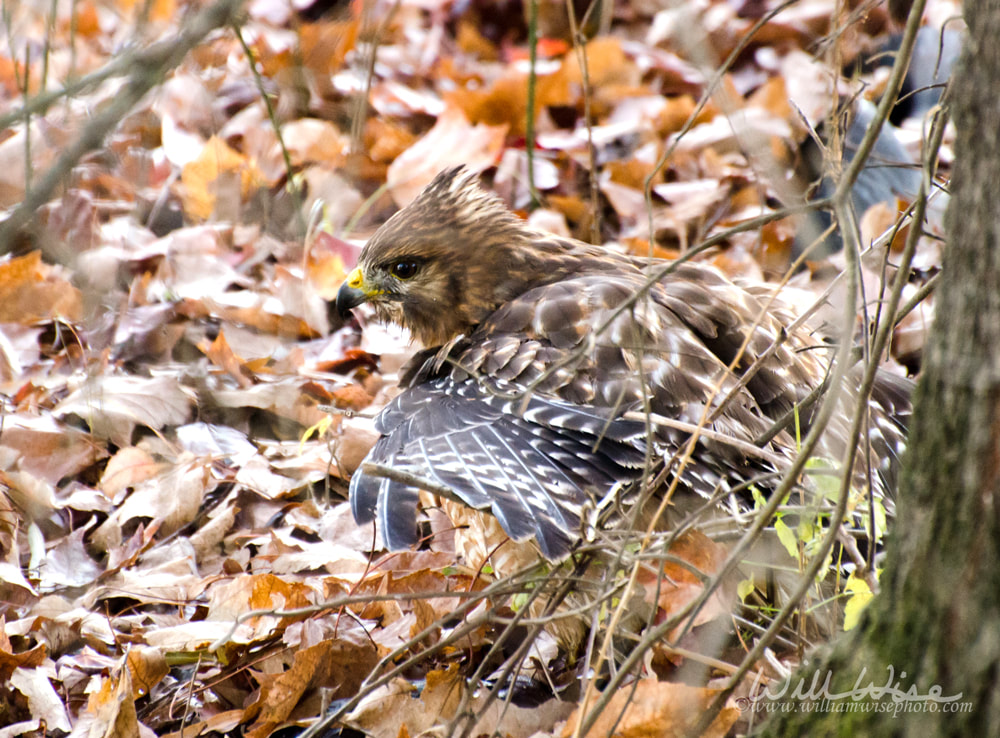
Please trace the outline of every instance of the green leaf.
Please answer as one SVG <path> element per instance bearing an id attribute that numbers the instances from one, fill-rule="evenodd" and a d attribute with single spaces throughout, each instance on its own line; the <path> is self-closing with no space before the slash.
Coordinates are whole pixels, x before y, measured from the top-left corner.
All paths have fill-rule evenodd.
<path id="1" fill-rule="evenodd" d="M 806 470 L 814 470 L 821 473 L 809 475 L 818 494 L 829 501 L 835 502 L 839 496 L 841 483 L 839 475 L 830 473 L 837 470 L 836 463 L 829 459 L 821 457 L 812 457 L 806 461 Z"/>
<path id="2" fill-rule="evenodd" d="M 853 593 L 846 602 L 844 616 L 844 631 L 851 630 L 856 626 L 862 613 L 872 598 L 873 594 L 867 582 L 852 573 L 845 584 L 845 591 Z"/>
<path id="3" fill-rule="evenodd" d="M 797 527 L 796 532 L 797 538 L 807 545 L 812 544 L 822 537 L 823 528 L 814 521 L 806 519 L 802 519 Z"/>
<path id="4" fill-rule="evenodd" d="M 738 595 L 740 598 L 741 602 L 745 603 L 746 599 L 755 589 L 755 584 L 752 574 L 748 579 L 744 579 L 738 584 L 737 591 Z"/>
<path id="5" fill-rule="evenodd" d="M 795 534 L 788 525 L 781 520 L 775 520 L 774 527 L 780 542 L 792 558 L 798 560 L 799 556 L 798 544 Z"/>
<path id="6" fill-rule="evenodd" d="M 318 438 L 325 436 L 333 422 L 335 416 L 328 414 L 315 424 L 306 429 L 301 437 L 299 450 L 301 454 L 304 448 L 304 444 L 315 434 Z"/>
<path id="7" fill-rule="evenodd" d="M 875 538 L 876 542 L 881 541 L 887 529 L 887 517 L 885 508 L 881 499 L 875 499 L 873 508 L 874 512 L 875 532 Z"/>

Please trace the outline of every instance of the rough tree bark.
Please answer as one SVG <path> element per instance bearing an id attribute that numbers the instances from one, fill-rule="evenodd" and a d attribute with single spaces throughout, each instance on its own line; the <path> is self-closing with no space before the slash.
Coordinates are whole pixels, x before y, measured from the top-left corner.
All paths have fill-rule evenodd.
<path id="1" fill-rule="evenodd" d="M 942 697 L 961 694 L 957 713 L 935 700 L 895 701 L 891 695 L 868 694 L 860 700 L 870 707 L 851 711 L 852 696 L 810 710 L 801 699 L 786 712 L 774 711 L 759 733 L 766 735 L 1000 735 L 1000 200 L 995 189 L 1000 173 L 1000 0 L 967 0 L 963 8 L 970 33 L 951 96 L 957 139 L 942 280 L 937 293 L 937 313 L 918 386 L 911 440 L 902 480 L 897 520 L 882 583 L 882 594 L 873 601 L 860 627 L 843 637 L 807 670 L 793 676 L 785 702 L 802 677 L 807 693 L 816 676 L 817 694 L 829 675 L 829 693 L 887 683 L 927 696 L 936 685 Z M 886 708 L 903 703 L 898 712 L 878 712 L 870 706 L 875 702 Z"/>

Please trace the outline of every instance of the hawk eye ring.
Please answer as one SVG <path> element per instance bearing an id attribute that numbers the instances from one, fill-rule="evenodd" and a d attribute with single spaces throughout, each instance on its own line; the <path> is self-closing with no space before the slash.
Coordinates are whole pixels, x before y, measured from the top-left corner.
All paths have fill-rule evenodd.
<path id="1" fill-rule="evenodd" d="M 399 261 L 392 264 L 390 271 L 397 278 L 405 280 L 411 278 L 416 274 L 418 266 L 416 262 L 410 261 Z"/>

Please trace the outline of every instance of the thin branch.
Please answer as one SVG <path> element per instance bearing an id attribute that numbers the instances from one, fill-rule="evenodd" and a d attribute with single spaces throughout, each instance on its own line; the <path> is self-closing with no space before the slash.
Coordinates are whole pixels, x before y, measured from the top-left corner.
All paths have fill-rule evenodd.
<path id="1" fill-rule="evenodd" d="M 529 13 L 528 22 L 529 72 L 527 84 L 526 135 L 526 150 L 528 169 L 528 182 L 529 190 L 533 203 L 539 203 L 540 199 L 535 182 L 534 167 L 536 132 L 535 114 L 537 87 L 537 51 L 538 41 L 537 32 L 539 0 L 528 0 L 528 9 Z"/>
<path id="2" fill-rule="evenodd" d="M 293 200 L 296 223 L 298 227 L 300 237 L 304 237 L 307 232 L 307 226 L 304 218 L 302 190 L 296 180 L 290 154 L 285 142 L 280 123 L 270 96 L 267 92 L 256 61 L 256 56 L 244 37 L 239 24 L 234 22 L 231 27 L 247 58 L 250 71 L 253 77 L 281 151 L 286 171 L 287 188 Z"/>
<path id="3" fill-rule="evenodd" d="M 585 37 L 578 27 L 573 0 L 566 0 L 566 5 L 574 51 L 580 71 L 584 111 L 584 123 L 587 133 L 587 140 L 589 164 L 589 188 L 591 204 L 591 215 L 590 242 L 596 244 L 601 243 L 601 210 L 599 206 L 598 170 L 596 151 L 593 138 L 593 122 L 592 107 L 593 87 L 590 79 Z"/>
<path id="4" fill-rule="evenodd" d="M 0 226 L 0 255 L 7 253 L 12 249 L 17 231 L 29 222 L 36 210 L 51 199 L 52 195 L 70 172 L 86 154 L 102 146 L 106 138 L 127 114 L 149 91 L 162 82 L 164 75 L 179 64 L 190 50 L 199 44 L 212 31 L 237 22 L 244 0 L 220 0 L 201 11 L 183 26 L 183 30 L 176 38 L 155 44 L 132 59 L 130 76 L 120 93 L 92 118 L 90 122 L 26 195 L 22 203 L 15 208 Z M 49 256 L 69 257 L 68 253 Z"/>

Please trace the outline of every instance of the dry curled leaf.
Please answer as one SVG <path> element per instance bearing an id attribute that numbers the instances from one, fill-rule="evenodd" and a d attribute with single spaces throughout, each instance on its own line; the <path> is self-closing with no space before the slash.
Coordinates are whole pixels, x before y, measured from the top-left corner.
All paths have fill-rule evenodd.
<path id="1" fill-rule="evenodd" d="M 193 394 L 181 385 L 177 378 L 166 374 L 149 378 L 127 375 L 98 374 L 87 379 L 53 410 L 57 417 L 77 416 L 86 420 L 96 436 L 112 439 L 120 448 L 130 445 L 132 432 L 137 425 L 159 430 L 167 425 L 179 425 L 187 420 L 193 403 Z"/>
<path id="2" fill-rule="evenodd" d="M 31 324 L 41 320 L 61 319 L 73 321 L 79 319 L 82 308 L 82 296 L 79 290 L 59 275 L 59 270 L 42 262 L 40 252 L 35 251 L 25 256 L 16 258 L 0 263 L 0 322 Z"/>
<path id="3" fill-rule="evenodd" d="M 394 160 L 387 173 L 387 185 L 394 200 L 400 207 L 410 202 L 430 181 L 440 171 L 452 166 L 463 165 L 472 171 L 481 171 L 497 162 L 508 130 L 506 125 L 493 126 L 482 124 L 472 125 L 459 109 L 450 106 L 439 117 L 431 130 Z"/>
<path id="4" fill-rule="evenodd" d="M 693 687 L 683 684 L 644 679 L 635 684 L 621 686 L 586 734 L 586 738 L 595 738 L 613 735 L 617 738 L 681 738 L 692 735 L 692 730 L 719 690 Z M 700 737 L 705 738 L 723 738 L 739 716 L 740 710 L 733 706 L 725 706 Z M 581 715 L 578 711 L 570 718 L 562 732 L 563 738 L 574 736 Z"/>

